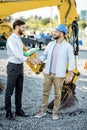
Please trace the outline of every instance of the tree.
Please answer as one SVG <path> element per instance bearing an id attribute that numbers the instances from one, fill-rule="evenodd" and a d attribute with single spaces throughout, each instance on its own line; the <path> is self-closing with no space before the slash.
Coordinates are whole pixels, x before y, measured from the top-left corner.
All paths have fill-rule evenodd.
<path id="1" fill-rule="evenodd" d="M 42 24 L 45 25 L 49 23 L 50 23 L 50 18 L 45 18 L 42 20 Z"/>

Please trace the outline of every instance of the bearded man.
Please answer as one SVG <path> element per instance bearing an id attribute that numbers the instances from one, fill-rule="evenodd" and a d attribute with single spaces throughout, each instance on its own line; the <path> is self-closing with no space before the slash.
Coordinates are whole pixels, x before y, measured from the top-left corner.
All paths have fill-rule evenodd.
<path id="1" fill-rule="evenodd" d="M 48 44 L 42 56 L 38 59 L 34 60 L 34 64 L 37 63 L 42 62 L 46 60 L 46 65 L 44 73 L 43 93 L 42 104 L 40 110 L 35 117 L 39 118 L 46 115 L 46 109 L 48 105 L 48 102 L 49 94 L 53 83 L 54 87 L 54 104 L 52 118 L 53 120 L 57 120 L 58 119 L 58 115 L 59 111 L 58 110 L 60 105 L 61 97 L 61 93 L 64 79 L 66 83 L 70 82 L 74 67 L 75 67 L 74 62 L 74 55 L 72 46 L 68 43 L 67 43 L 65 39 L 65 35 L 67 34 L 67 28 L 64 24 L 60 24 L 54 29 L 53 36 L 54 40 Z M 68 62 L 68 73 L 66 78 L 66 66 Z"/>
<path id="2" fill-rule="evenodd" d="M 7 83 L 5 97 L 5 101 L 6 117 L 8 119 L 12 119 L 13 117 L 12 111 L 11 108 L 11 98 L 13 94 L 14 88 L 15 88 L 15 115 L 18 116 L 26 117 L 28 115 L 25 115 L 24 111 L 22 109 L 22 99 L 23 83 L 23 64 L 24 62 L 28 62 L 29 60 L 28 58 L 23 55 L 23 44 L 21 40 L 20 36 L 24 34 L 23 33 L 25 30 L 25 22 L 18 19 L 19 20 L 16 20 L 13 24 L 13 28 L 14 32 L 9 37 L 7 41 L 6 47 L 7 47 L 8 62 L 7 67 Z"/>

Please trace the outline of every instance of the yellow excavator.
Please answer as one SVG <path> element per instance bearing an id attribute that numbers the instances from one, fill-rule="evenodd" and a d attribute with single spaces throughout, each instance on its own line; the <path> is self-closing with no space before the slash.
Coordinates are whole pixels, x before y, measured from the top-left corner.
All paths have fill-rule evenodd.
<path id="1" fill-rule="evenodd" d="M 78 54 L 79 49 L 78 42 L 78 17 L 76 9 L 76 4 L 75 0 L 0 0 L 0 35 L 4 36 L 7 40 L 8 36 L 12 33 L 12 28 L 5 22 L 5 18 L 8 16 L 17 12 L 28 10 L 44 7 L 51 6 L 57 6 L 58 10 L 58 15 L 59 23 L 65 24 L 68 28 L 67 40 L 68 40 L 70 44 L 71 42 L 74 49 L 75 60 L 75 64 L 76 66 L 74 71 L 73 69 L 73 74 L 72 81 L 68 84 L 64 83 L 63 86 L 61 101 L 60 109 L 64 108 L 64 109 L 69 105 L 70 107 L 69 100 L 71 101 L 73 96 L 75 96 L 75 92 L 76 84 L 79 74 L 79 72 L 77 68 L 77 64 L 76 57 Z M 31 69 L 32 71 L 36 73 L 40 73 L 43 69 L 44 64 L 38 64 L 35 66 L 29 63 L 28 65 Z M 48 111 L 51 112 L 52 112 L 53 107 L 54 103 L 54 100 L 50 102 L 48 106 Z M 37 57 L 35 50 L 29 55 L 32 59 L 36 57 Z M 24 51 L 26 51 L 28 50 L 27 47 L 24 46 Z M 74 100 L 75 102 L 75 98 L 73 98 Z M 72 102 L 74 103 L 73 100 Z M 66 73 L 67 75 L 67 72 Z"/>

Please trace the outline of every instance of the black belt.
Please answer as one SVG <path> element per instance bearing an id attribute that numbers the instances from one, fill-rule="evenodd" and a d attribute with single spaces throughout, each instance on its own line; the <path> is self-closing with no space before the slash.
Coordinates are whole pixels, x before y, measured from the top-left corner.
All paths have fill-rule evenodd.
<path id="1" fill-rule="evenodd" d="M 9 64 L 18 65 L 23 65 L 23 63 L 18 64 L 9 62 Z"/>

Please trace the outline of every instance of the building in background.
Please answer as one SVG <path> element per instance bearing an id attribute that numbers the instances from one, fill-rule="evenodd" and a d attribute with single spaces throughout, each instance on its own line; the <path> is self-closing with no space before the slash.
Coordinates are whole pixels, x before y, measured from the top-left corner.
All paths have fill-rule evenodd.
<path id="1" fill-rule="evenodd" d="M 87 10 L 81 10 L 80 15 L 80 20 L 87 20 Z"/>

